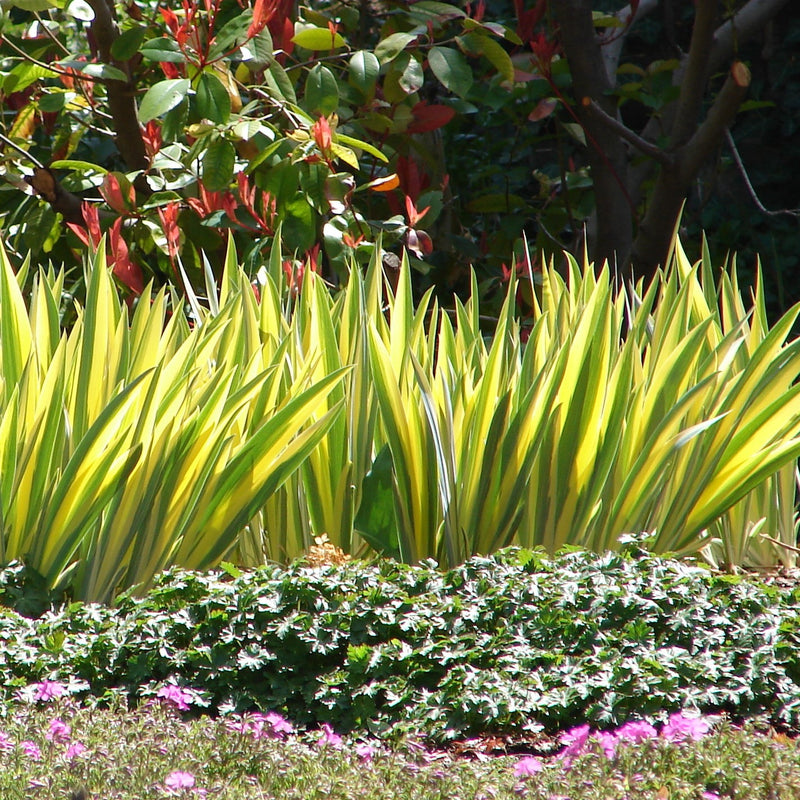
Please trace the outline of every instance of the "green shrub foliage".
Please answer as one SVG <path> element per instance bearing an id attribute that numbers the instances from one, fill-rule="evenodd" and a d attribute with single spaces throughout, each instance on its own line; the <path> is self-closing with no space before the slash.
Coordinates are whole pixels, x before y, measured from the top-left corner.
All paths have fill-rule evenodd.
<path id="1" fill-rule="evenodd" d="M 252 572 L 193 573 L 175 570 L 160 576 L 146 597 L 123 596 L 116 609 L 76 603 L 28 620 L 8 610 L 0 619 L 0 672 L 8 698 L 14 689 L 44 678 L 86 682 L 98 697 L 115 688 L 146 698 L 168 679 L 199 690 L 210 710 L 275 709 L 303 726 L 328 722 L 341 730 L 358 729 L 380 734 L 416 730 L 439 740 L 487 732 L 556 730 L 587 722 L 600 727 L 642 717 L 655 719 L 679 708 L 729 712 L 733 717 L 766 714 L 777 724 L 800 728 L 800 590 L 780 590 L 728 576 L 721 578 L 698 566 L 648 555 L 635 544 L 618 553 L 565 552 L 552 560 L 532 550 L 507 549 L 490 558 L 476 557 L 445 573 L 430 562 L 410 567 L 390 561 L 311 568 L 298 561 L 287 569 L 271 565 Z"/>

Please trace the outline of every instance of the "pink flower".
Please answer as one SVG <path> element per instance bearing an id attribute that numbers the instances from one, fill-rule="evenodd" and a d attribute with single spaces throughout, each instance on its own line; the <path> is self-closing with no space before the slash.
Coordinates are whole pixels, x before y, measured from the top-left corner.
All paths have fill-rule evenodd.
<path id="1" fill-rule="evenodd" d="M 39 747 L 33 742 L 27 740 L 21 742 L 20 745 L 26 756 L 33 761 L 37 761 L 41 759 L 41 752 Z"/>
<path id="2" fill-rule="evenodd" d="M 566 768 L 570 766 L 575 757 L 579 755 L 583 751 L 590 736 L 591 729 L 589 725 L 585 725 L 574 727 L 563 734 L 560 738 L 561 743 L 566 745 L 565 749 L 559 754 L 559 758 L 564 759 Z"/>
<path id="3" fill-rule="evenodd" d="M 14 746 L 9 736 L 4 732 L 0 732 L 0 752 L 7 753 L 13 750 Z"/>
<path id="4" fill-rule="evenodd" d="M 171 790 L 190 789 L 195 786 L 195 778 L 192 773 L 181 771 L 174 771 L 165 777 L 164 786 Z"/>
<path id="5" fill-rule="evenodd" d="M 173 684 L 167 684 L 159 689 L 156 696 L 164 700 L 176 708 L 181 711 L 187 711 L 196 698 L 193 693 Z"/>
<path id="6" fill-rule="evenodd" d="M 249 734 L 256 740 L 263 738 L 283 739 L 287 735 L 294 734 L 294 728 L 284 717 L 274 712 L 263 713 L 255 712 L 227 723 L 229 730 L 244 734 Z"/>
<path id="7" fill-rule="evenodd" d="M 706 791 L 701 794 L 702 800 L 721 800 L 720 795 L 714 792 Z"/>
<path id="8" fill-rule="evenodd" d="M 282 738 L 286 735 L 291 735 L 295 732 L 293 726 L 283 717 L 275 712 L 268 712 L 264 717 L 264 721 L 269 727 L 274 738 Z"/>
<path id="9" fill-rule="evenodd" d="M 514 767 L 514 773 L 517 778 L 532 776 L 540 772 L 544 769 L 544 765 L 538 758 L 531 756 L 522 758 Z"/>
<path id="10" fill-rule="evenodd" d="M 660 736 L 668 741 L 679 742 L 689 739 L 696 741 L 703 738 L 708 732 L 711 726 L 709 721 L 701 717 L 691 717 L 685 716 L 680 712 L 670 715 L 668 721 L 662 728 Z"/>
<path id="11" fill-rule="evenodd" d="M 371 762 L 378 749 L 372 744 L 365 742 L 360 742 L 354 747 L 357 757 L 363 762 Z"/>
<path id="12" fill-rule="evenodd" d="M 616 752 L 616 748 L 618 741 L 615 734 L 605 731 L 600 731 L 594 734 L 593 739 L 598 742 L 607 759 L 614 759 Z"/>
<path id="13" fill-rule="evenodd" d="M 71 727 L 65 723 L 60 719 L 55 719 L 51 720 L 48 731 L 46 734 L 46 739 L 50 741 L 59 742 L 65 742 L 69 741 L 71 734 Z"/>
<path id="14" fill-rule="evenodd" d="M 332 728 L 328 723 L 323 723 L 321 727 L 322 731 L 320 738 L 318 741 L 318 746 L 323 747 L 328 746 L 335 749 L 339 749 L 343 743 L 342 737 L 335 733 Z"/>
<path id="15" fill-rule="evenodd" d="M 658 734 L 655 728 L 650 724 L 644 721 L 631 721 L 619 727 L 616 732 L 616 738 L 621 741 L 637 743 L 656 738 Z"/>
<path id="16" fill-rule="evenodd" d="M 35 701 L 49 702 L 64 695 L 68 689 L 62 682 L 48 680 L 44 680 L 38 683 L 32 684 L 34 692 L 33 697 Z"/>
<path id="17" fill-rule="evenodd" d="M 83 755 L 87 751 L 87 747 L 83 744 L 79 742 L 73 742 L 67 749 L 64 754 L 64 758 L 69 761 L 73 761 Z"/>

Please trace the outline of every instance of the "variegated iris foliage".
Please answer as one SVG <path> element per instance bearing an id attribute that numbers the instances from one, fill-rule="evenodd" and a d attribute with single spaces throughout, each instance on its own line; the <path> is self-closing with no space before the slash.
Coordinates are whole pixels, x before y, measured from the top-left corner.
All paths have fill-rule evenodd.
<path id="1" fill-rule="evenodd" d="M 54 586 L 71 582 L 77 597 L 106 600 L 122 587 L 146 583 L 170 563 L 202 570 L 225 559 L 248 565 L 297 557 L 322 533 L 349 553 L 373 549 L 411 562 L 431 556 L 451 565 L 509 544 L 614 548 L 621 534 L 648 531 L 655 551 L 699 554 L 726 565 L 793 563 L 796 538 L 795 463 L 800 452 L 800 343 L 790 337 L 798 308 L 769 328 L 760 282 L 746 303 L 732 267 L 715 278 L 708 256 L 692 267 L 677 242 L 672 265 L 650 286 L 617 290 L 608 272 L 570 261 L 566 280 L 550 267 L 537 277 L 535 321 L 525 343 L 513 314 L 514 285 L 493 330 L 485 332 L 474 283 L 472 299 L 445 312 L 430 293 L 414 304 L 407 262 L 393 292 L 376 263 L 335 293 L 309 270 L 298 294 L 285 285 L 280 253 L 275 251 L 253 288 L 229 252 L 220 287 L 209 276 L 205 300 L 191 294 L 187 316 L 175 294 L 144 295 L 131 313 L 117 295 L 101 247 L 86 265 L 87 300 L 72 328 L 62 329 L 59 313 L 64 276 L 51 270 L 33 276 L 30 296 L 23 296 L 27 267 L 15 275 L 3 253 L 0 274 L 0 562 L 22 557 Z"/>

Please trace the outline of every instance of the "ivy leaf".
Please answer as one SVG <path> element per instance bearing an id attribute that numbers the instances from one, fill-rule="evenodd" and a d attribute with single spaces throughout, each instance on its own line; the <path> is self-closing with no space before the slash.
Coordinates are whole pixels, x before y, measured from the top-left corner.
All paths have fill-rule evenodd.
<path id="1" fill-rule="evenodd" d="M 143 124 L 162 115 L 180 104 L 186 97 L 189 91 L 190 83 L 188 79 L 169 79 L 155 84 L 147 91 L 142 100 L 139 110 L 139 121 Z"/>
<path id="2" fill-rule="evenodd" d="M 434 74 L 444 87 L 459 96 L 464 97 L 472 86 L 473 80 L 473 74 L 463 55 L 455 49 L 436 46 L 430 49 L 428 58 L 429 64 Z"/>

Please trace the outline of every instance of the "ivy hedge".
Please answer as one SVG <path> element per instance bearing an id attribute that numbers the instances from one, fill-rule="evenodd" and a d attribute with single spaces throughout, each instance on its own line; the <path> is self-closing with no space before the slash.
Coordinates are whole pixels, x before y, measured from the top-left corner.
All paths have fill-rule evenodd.
<path id="1" fill-rule="evenodd" d="M 279 711 L 300 726 L 329 723 L 341 731 L 357 729 L 382 734 L 416 729 L 437 740 L 487 733 L 554 731 L 587 722 L 600 728 L 635 718 L 659 719 L 671 711 L 687 707 L 739 717 L 764 715 L 787 729 L 800 730 L 800 590 L 761 585 L 733 576 L 717 576 L 700 566 L 650 555 L 634 541 L 618 553 L 563 552 L 554 558 L 514 547 L 442 573 L 432 561 L 411 567 L 390 561 L 311 567 L 300 562 L 242 573 L 232 567 L 215 573 L 166 572 L 143 598 L 124 594 L 114 607 L 78 603 L 49 609 L 34 619 L 6 609 L 0 616 L 0 676 L 7 700 L 21 687 L 46 678 L 66 680 L 98 697 L 121 690 L 135 698 L 151 696 L 166 680 L 197 689 L 211 712 L 254 709 Z M 12 565 L 0 573 L 0 599 L 29 611 L 36 588 L 22 566 Z"/>

